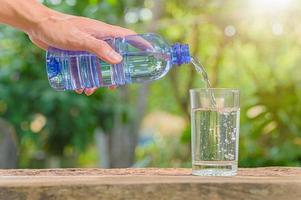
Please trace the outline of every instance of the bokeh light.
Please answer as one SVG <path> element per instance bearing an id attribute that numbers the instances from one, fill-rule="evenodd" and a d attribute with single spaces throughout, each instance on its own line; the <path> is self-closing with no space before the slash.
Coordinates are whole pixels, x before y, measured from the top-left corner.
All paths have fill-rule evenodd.
<path id="1" fill-rule="evenodd" d="M 36 114 L 34 118 L 31 122 L 30 124 L 30 128 L 32 132 L 36 133 L 40 132 L 45 125 L 47 121 L 46 117 L 44 115 L 40 114 Z"/>
<path id="2" fill-rule="evenodd" d="M 138 22 L 139 17 L 137 12 L 133 11 L 128 11 L 125 15 L 124 19 L 126 23 L 133 24 L 137 22 Z"/>
<path id="3" fill-rule="evenodd" d="M 229 25 L 225 27 L 224 34 L 229 37 L 233 37 L 236 33 L 236 29 L 233 25 Z"/>
<path id="4" fill-rule="evenodd" d="M 279 36 L 283 34 L 284 30 L 283 25 L 280 23 L 274 23 L 272 26 L 272 33 L 277 36 Z"/>
<path id="5" fill-rule="evenodd" d="M 50 0 L 50 3 L 54 5 L 58 5 L 61 4 L 62 0 Z"/>
<path id="6" fill-rule="evenodd" d="M 77 2 L 76 0 L 66 0 L 66 4 L 70 6 L 75 6 Z"/>
<path id="7" fill-rule="evenodd" d="M 146 8 L 142 8 L 139 13 L 140 19 L 143 21 L 147 21 L 152 19 L 152 11 L 150 9 Z"/>

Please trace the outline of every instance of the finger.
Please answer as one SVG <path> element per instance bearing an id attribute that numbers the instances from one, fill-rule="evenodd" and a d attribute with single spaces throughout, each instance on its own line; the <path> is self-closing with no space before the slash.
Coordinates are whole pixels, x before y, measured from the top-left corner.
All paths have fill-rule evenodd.
<path id="1" fill-rule="evenodd" d="M 92 90 L 92 94 L 95 93 L 98 88 L 93 88 Z"/>
<path id="2" fill-rule="evenodd" d="M 85 89 L 79 89 L 74 91 L 78 94 L 82 94 L 84 90 Z"/>
<path id="3" fill-rule="evenodd" d="M 137 35 L 137 33 L 135 31 L 121 27 L 112 25 L 109 25 L 108 30 L 108 31 L 110 35 L 110 36 L 115 37 L 123 37 L 131 35 Z"/>
<path id="4" fill-rule="evenodd" d="M 117 88 L 115 85 L 112 85 L 108 87 L 110 90 L 113 90 Z"/>
<path id="5" fill-rule="evenodd" d="M 30 40 L 38 47 L 42 49 L 47 50 L 48 49 L 48 45 L 40 40 L 34 37 L 30 36 L 29 35 Z"/>
<path id="6" fill-rule="evenodd" d="M 147 41 L 147 38 L 143 38 L 143 37 L 139 35 L 135 35 L 131 36 L 132 35 L 128 36 L 127 37 L 127 42 L 133 46 L 141 50 L 145 50 L 152 51 L 154 50 L 154 48 L 151 43 Z"/>
<path id="7" fill-rule="evenodd" d="M 116 64 L 121 62 L 122 58 L 122 56 L 120 55 L 111 48 L 111 46 L 104 41 L 102 40 L 98 40 L 92 36 L 84 34 L 82 38 L 83 51 L 84 50 L 91 52 L 95 54 L 101 59 L 111 64 Z"/>
<path id="8" fill-rule="evenodd" d="M 95 88 L 86 88 L 85 90 L 85 94 L 88 96 L 92 95 L 96 90 L 98 88 L 93 87 Z"/>
<path id="9" fill-rule="evenodd" d="M 93 32 L 93 34 L 96 38 L 111 37 L 124 37 L 128 35 L 137 35 L 137 33 L 135 31 L 117 26 L 109 24 L 96 20 L 88 19 L 91 21 L 89 21 L 91 26 L 82 27 L 87 31 L 83 31 L 86 32 L 88 31 L 89 33 Z"/>
<path id="10" fill-rule="evenodd" d="M 142 50 L 148 50 L 146 49 L 153 50 L 153 47 L 150 42 L 149 42 L 145 39 L 132 30 L 116 26 L 110 25 L 110 35 L 113 37 L 121 37 L 123 38 L 127 36 L 127 41 L 134 46 Z"/>

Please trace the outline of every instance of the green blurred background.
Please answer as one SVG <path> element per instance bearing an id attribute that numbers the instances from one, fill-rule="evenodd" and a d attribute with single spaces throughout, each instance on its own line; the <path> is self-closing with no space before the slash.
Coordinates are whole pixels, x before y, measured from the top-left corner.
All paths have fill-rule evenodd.
<path id="1" fill-rule="evenodd" d="M 190 144 L 189 101 L 188 89 L 198 87 L 204 87 L 204 83 L 191 65 L 185 65 L 179 68 L 175 68 L 164 78 L 149 84 L 124 86 L 112 91 L 102 88 L 90 97 L 69 92 L 57 92 L 50 88 L 45 71 L 45 52 L 33 45 L 25 34 L 6 26 L 0 25 L 0 168 L 93 167 L 191 167 Z M 200 59 L 207 71 L 213 86 L 237 88 L 241 89 L 241 118 L 239 160 L 239 167 L 249 167 L 279 165 L 290 166 L 301 166 L 301 14 L 301 2 L 297 0 L 162 0 L 88 0 L 84 1 L 74 0 L 43 0 L 44 4 L 54 9 L 71 14 L 84 16 L 133 29 L 138 33 L 153 32 L 160 34 L 171 43 L 180 42 L 189 44 L 193 55 Z"/>

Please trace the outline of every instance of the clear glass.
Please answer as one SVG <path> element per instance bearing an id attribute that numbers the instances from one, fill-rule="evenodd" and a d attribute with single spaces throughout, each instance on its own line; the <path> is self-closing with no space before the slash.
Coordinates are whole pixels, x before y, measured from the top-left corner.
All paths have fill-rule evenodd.
<path id="1" fill-rule="evenodd" d="M 219 89 L 212 88 L 208 89 L 194 89 L 190 90 L 191 108 L 191 130 L 192 138 L 191 136 L 192 150 L 192 175 L 209 176 L 231 176 L 236 175 L 237 171 L 238 153 L 239 131 L 240 108 L 239 103 L 239 90 L 235 89 Z"/>

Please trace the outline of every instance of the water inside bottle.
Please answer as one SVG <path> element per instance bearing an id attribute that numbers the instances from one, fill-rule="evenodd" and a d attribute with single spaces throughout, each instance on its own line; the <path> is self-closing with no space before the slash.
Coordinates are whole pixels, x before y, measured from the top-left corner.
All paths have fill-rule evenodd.
<path id="1" fill-rule="evenodd" d="M 215 107 L 216 109 L 216 101 L 213 93 L 208 90 L 211 88 L 211 84 L 208 78 L 207 72 L 206 72 L 204 67 L 195 57 L 191 57 L 191 62 L 194 66 L 196 70 L 200 75 L 201 73 L 202 79 L 205 83 L 206 87 L 207 91 L 206 89 L 207 92 L 210 96 L 211 105 L 210 107 L 214 109 Z"/>

